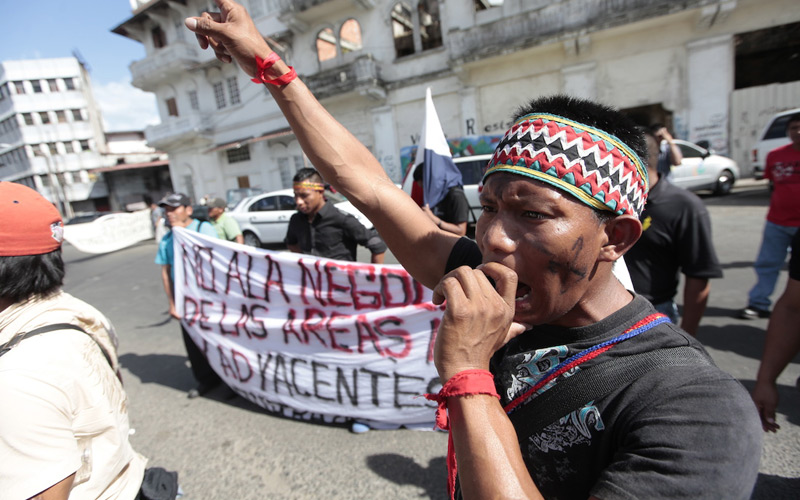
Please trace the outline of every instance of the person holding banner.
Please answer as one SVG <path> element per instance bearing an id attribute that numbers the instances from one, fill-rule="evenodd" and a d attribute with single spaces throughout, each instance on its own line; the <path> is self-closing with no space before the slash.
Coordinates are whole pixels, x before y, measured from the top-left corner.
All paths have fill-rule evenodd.
<path id="1" fill-rule="evenodd" d="M 169 307 L 169 314 L 176 319 L 181 320 L 176 307 L 174 297 L 174 270 L 175 254 L 172 228 L 179 227 L 198 232 L 210 237 L 217 238 L 217 232 L 211 223 L 198 221 L 192 217 L 193 210 L 190 198 L 183 193 L 173 193 L 159 201 L 159 206 L 164 208 L 170 229 L 162 238 L 159 243 L 155 263 L 161 265 L 161 273 L 162 281 Z M 222 383 L 220 378 L 210 365 L 203 352 L 194 342 L 186 330 L 185 326 L 181 323 L 182 336 L 193 375 L 199 385 L 187 392 L 187 397 L 191 399 L 201 396 Z"/>
<path id="2" fill-rule="evenodd" d="M 244 238 L 238 223 L 235 219 L 225 212 L 226 204 L 224 200 L 220 198 L 212 198 L 207 201 L 208 212 L 209 218 L 217 233 L 220 239 L 227 241 L 234 241 L 240 244 L 244 244 Z"/>
<path id="3" fill-rule="evenodd" d="M 326 199 L 324 194 L 325 186 L 319 173 L 312 168 L 303 168 L 297 172 L 293 179 L 293 186 L 297 211 L 290 219 L 285 240 L 288 247 L 292 252 L 308 254 L 337 260 L 356 261 L 358 243 L 371 250 L 371 264 L 382 264 L 387 246 L 374 229 L 368 229 L 352 215 L 338 209 Z"/>
<path id="4" fill-rule="evenodd" d="M 215 0 L 222 12 L 187 18 L 185 26 L 195 33 L 202 49 L 211 47 L 222 62 L 233 62 L 268 90 L 286 117 L 305 153 L 325 178 L 372 221 L 402 265 L 419 281 L 434 290 L 434 300 L 447 306 L 435 340 L 434 361 L 444 387 L 433 397 L 439 404 L 437 425 L 449 429 L 448 490 L 451 496 L 467 498 L 749 498 L 757 476 L 762 435 L 756 410 L 742 384 L 713 365 L 702 346 L 656 311 L 643 297 L 628 292 L 612 273 L 613 263 L 629 250 L 642 233 L 640 217 L 646 198 L 645 141 L 635 124 L 619 112 L 593 102 L 561 96 L 533 100 L 521 110 L 499 144 L 485 174 L 481 199 L 483 207 L 474 241 L 440 230 L 409 196 L 397 188 L 371 153 L 324 109 L 291 68 L 272 51 L 243 7 L 231 0 Z"/>

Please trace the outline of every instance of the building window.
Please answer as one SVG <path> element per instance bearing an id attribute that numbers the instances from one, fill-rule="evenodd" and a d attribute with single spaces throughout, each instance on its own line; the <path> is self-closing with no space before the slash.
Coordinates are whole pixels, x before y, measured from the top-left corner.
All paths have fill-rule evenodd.
<path id="1" fill-rule="evenodd" d="M 59 123 L 63 123 L 67 122 L 67 119 L 66 114 L 64 110 L 57 110 L 55 111 L 57 122 Z"/>
<path id="2" fill-rule="evenodd" d="M 72 109 L 71 112 L 72 112 L 73 120 L 76 121 L 83 121 L 83 117 L 82 113 L 80 109 Z"/>
<path id="3" fill-rule="evenodd" d="M 249 145 L 243 145 L 242 147 L 229 149 L 226 151 L 227 155 L 227 159 L 228 163 L 233 163 L 245 161 L 251 160 L 250 159 Z"/>
<path id="4" fill-rule="evenodd" d="M 49 124 L 51 120 L 50 119 L 49 113 L 45 111 L 46 112 L 41 112 L 39 113 L 42 125 L 43 124 Z"/>
<path id="5" fill-rule="evenodd" d="M 238 104 L 241 102 L 240 93 L 236 77 L 231 77 L 227 79 L 228 90 L 229 92 L 230 101 L 232 105 Z"/>
<path id="6" fill-rule="evenodd" d="M 394 5 L 391 13 L 392 23 L 392 30 L 394 41 L 396 56 L 398 58 L 414 53 L 413 24 L 411 17 L 411 8 L 406 4 L 401 2 Z"/>
<path id="7" fill-rule="evenodd" d="M 165 47 L 167 44 L 166 37 L 164 32 L 160 26 L 158 26 L 151 30 L 153 45 L 156 49 Z"/>
<path id="8" fill-rule="evenodd" d="M 441 21 L 439 11 L 439 4 L 438 0 L 420 0 L 418 4 L 419 25 L 422 47 L 423 51 L 443 46 L 442 45 Z"/>
<path id="9" fill-rule="evenodd" d="M 63 81 L 64 79 L 65 86 L 67 90 L 74 90 L 76 89 L 75 85 L 74 80 L 73 78 L 64 78 Z"/>
<path id="10" fill-rule="evenodd" d="M 49 150 L 50 155 L 53 156 L 58 154 L 57 144 L 54 142 L 50 142 L 52 143 L 47 143 L 47 146 Z"/>
<path id="11" fill-rule="evenodd" d="M 392 30 L 397 58 L 419 52 L 443 46 L 439 4 L 439 0 L 419 0 L 416 4 L 416 9 L 412 9 L 407 2 L 399 2 L 393 7 L 391 15 L 392 21 Z"/>
<path id="12" fill-rule="evenodd" d="M 25 125 L 34 125 L 34 122 L 31 113 L 22 113 L 22 116 L 24 120 Z"/>
<path id="13" fill-rule="evenodd" d="M 32 144 L 31 146 L 30 144 L 31 152 L 32 156 L 34 157 L 43 156 L 43 155 L 40 144 Z"/>
<path id="14" fill-rule="evenodd" d="M 81 151 L 90 151 L 89 141 L 87 140 L 82 140 L 81 139 L 80 144 Z"/>
<path id="15" fill-rule="evenodd" d="M 31 80 L 31 85 L 34 92 L 35 93 L 41 93 L 42 91 L 41 81 L 39 80 Z"/>
<path id="16" fill-rule="evenodd" d="M 322 62 L 333 59 L 335 58 L 337 53 L 336 40 L 333 30 L 330 28 L 326 28 L 317 33 L 316 44 L 316 48 L 318 61 Z"/>
<path id="17" fill-rule="evenodd" d="M 74 146 L 72 142 L 73 141 L 67 141 L 63 143 L 65 148 L 65 152 L 68 153 L 74 153 Z"/>
<path id="18" fill-rule="evenodd" d="M 169 98 L 165 100 L 167 108 L 168 114 L 168 116 L 175 116 L 175 117 L 179 116 L 178 112 L 177 103 L 175 98 Z"/>
<path id="19" fill-rule="evenodd" d="M 217 109 L 223 109 L 226 105 L 226 101 L 224 91 L 224 87 L 222 82 L 218 82 L 213 84 L 214 95 Z"/>
<path id="20" fill-rule="evenodd" d="M 505 0 L 473 0 L 474 9 L 476 12 L 479 11 L 490 9 L 490 8 L 502 6 Z"/>
<path id="21" fill-rule="evenodd" d="M 42 187 L 46 187 L 47 188 L 51 186 L 49 175 L 41 175 L 40 178 L 41 183 Z"/>
<path id="22" fill-rule="evenodd" d="M 199 105 L 198 94 L 196 90 L 190 90 L 188 93 L 190 104 L 192 110 L 199 110 Z"/>
<path id="23" fill-rule="evenodd" d="M 49 79 L 47 80 L 50 92 L 57 92 L 59 91 L 56 79 Z"/>
<path id="24" fill-rule="evenodd" d="M 358 22 L 354 19 L 349 19 L 341 26 L 339 37 L 339 44 L 341 48 L 342 54 L 357 51 L 363 49 L 363 44 L 360 26 Z"/>
<path id="25" fill-rule="evenodd" d="M 25 94 L 24 82 L 20 81 L 15 81 L 14 83 L 15 89 L 15 93 L 18 94 Z"/>

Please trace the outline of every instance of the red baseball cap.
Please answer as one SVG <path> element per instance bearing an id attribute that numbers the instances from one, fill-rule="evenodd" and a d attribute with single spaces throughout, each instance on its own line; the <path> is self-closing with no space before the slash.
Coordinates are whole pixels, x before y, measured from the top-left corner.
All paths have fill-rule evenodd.
<path id="1" fill-rule="evenodd" d="M 63 225 L 61 216 L 56 208 L 47 200 L 34 190 L 26 186 L 11 182 L 0 182 L 0 256 L 15 256 L 38 255 L 51 252 L 59 248 L 63 240 Z"/>

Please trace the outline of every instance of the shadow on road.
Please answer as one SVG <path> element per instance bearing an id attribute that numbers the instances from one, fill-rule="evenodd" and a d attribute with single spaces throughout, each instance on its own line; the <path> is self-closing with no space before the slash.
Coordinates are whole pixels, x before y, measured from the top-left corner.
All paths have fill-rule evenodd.
<path id="1" fill-rule="evenodd" d="M 144 384 L 155 383 L 181 391 L 187 391 L 195 386 L 190 370 L 186 364 L 187 360 L 185 356 L 166 354 L 151 354 L 141 355 L 133 353 L 127 353 L 119 357 L 120 364 L 135 376 Z"/>
<path id="2" fill-rule="evenodd" d="M 732 319 L 730 324 L 723 326 L 703 325 L 699 326 L 697 337 L 700 342 L 707 346 L 723 352 L 732 352 L 750 358 L 758 360 L 762 354 L 765 330 L 750 324 L 743 324 Z M 719 312 L 710 316 L 730 316 Z"/>
<path id="3" fill-rule="evenodd" d="M 419 465 L 414 459 L 397 454 L 388 453 L 368 456 L 366 461 L 369 468 L 374 472 L 398 485 L 415 485 L 425 490 L 421 497 L 426 496 L 431 499 L 447 499 L 446 479 L 447 475 L 445 457 L 438 457 L 431 460 L 426 469 Z"/>
<path id="4" fill-rule="evenodd" d="M 773 475 L 759 474 L 757 481 L 751 500 L 793 500 L 797 498 L 800 490 L 800 478 L 787 478 Z"/>

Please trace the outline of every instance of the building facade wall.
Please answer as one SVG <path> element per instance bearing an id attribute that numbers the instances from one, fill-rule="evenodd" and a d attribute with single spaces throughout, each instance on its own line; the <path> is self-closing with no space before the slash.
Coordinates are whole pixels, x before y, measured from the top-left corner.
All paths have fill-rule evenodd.
<path id="1" fill-rule="evenodd" d="M 398 2 L 385 0 L 342 0 L 316 1 L 246 0 L 260 30 L 280 44 L 279 49 L 330 112 L 375 154 L 391 177 L 398 183 L 404 171 L 403 153 L 419 139 L 426 87 L 430 87 L 445 134 L 450 138 L 502 135 L 515 109 L 534 97 L 563 92 L 589 98 L 626 110 L 653 110 L 668 118 L 676 136 L 693 141 L 706 140 L 721 154 L 738 154 L 738 139 L 730 134 L 740 129 L 730 111 L 735 65 L 734 36 L 739 33 L 800 21 L 800 12 L 790 0 L 759 1 L 753 0 L 676 2 L 633 0 L 506 0 L 501 6 L 476 12 L 472 0 L 440 1 L 442 46 L 397 57 L 393 36 L 392 10 Z M 180 13 L 170 1 L 150 3 L 114 31 L 142 42 L 148 50 L 146 60 L 132 64 L 134 83 L 157 94 L 163 123 L 148 130 L 148 142 L 170 153 L 176 188 L 190 178 L 196 195 L 224 195 L 225 190 L 239 187 L 244 177 L 250 186 L 269 190 L 287 187 L 292 169 L 309 164 L 292 135 L 261 140 L 288 127 L 264 87 L 255 85 L 233 65 L 216 63 L 212 52 L 189 49 L 195 41 L 179 33 L 183 26 L 175 21 L 184 11 L 194 14 L 206 7 L 206 3 L 189 0 Z M 347 53 L 338 37 L 335 57 L 320 63 L 317 56 L 317 35 L 327 28 L 336 36 L 350 18 L 359 21 L 363 48 Z M 169 45 L 186 46 L 187 55 L 174 55 L 177 70 L 142 71 L 166 49 L 154 49 L 150 30 L 161 24 Z M 230 150 L 248 147 L 250 160 L 229 163 Z M 232 104 L 227 83 L 232 77 L 237 82 L 240 100 Z M 169 116 L 166 100 L 176 98 L 179 117 Z M 407 0 L 416 29 L 420 21 L 414 0 Z M 197 92 L 197 109 L 191 109 L 190 91 Z M 220 83 L 227 103 L 218 108 Z M 176 127 L 188 115 L 193 125 Z M 421 34 L 415 31 L 414 45 L 419 47 Z"/>

